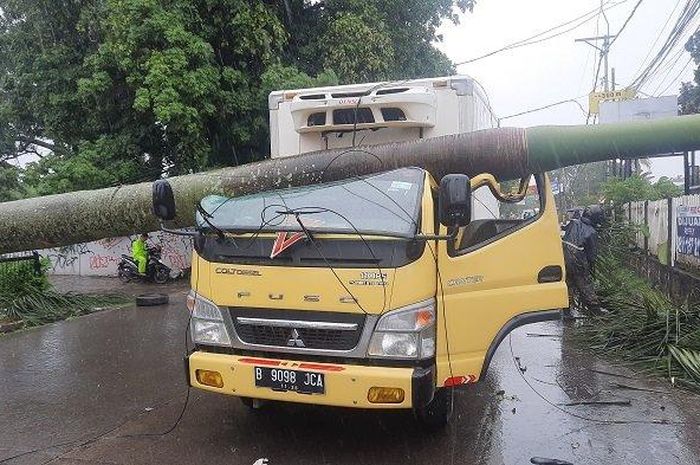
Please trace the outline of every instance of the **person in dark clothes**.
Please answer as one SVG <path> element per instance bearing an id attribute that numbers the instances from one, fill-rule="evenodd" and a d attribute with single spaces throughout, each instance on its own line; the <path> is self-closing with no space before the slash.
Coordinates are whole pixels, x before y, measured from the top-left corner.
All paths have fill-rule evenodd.
<path id="1" fill-rule="evenodd" d="M 594 271 L 597 252 L 597 233 L 592 222 L 592 210 L 587 207 L 579 219 L 576 211 L 573 218 L 564 228 L 563 244 L 566 269 L 566 279 L 570 292 L 570 297 L 577 293 L 582 304 L 589 312 L 597 315 L 603 313 L 599 300 L 594 288 L 592 277 Z M 565 316 L 571 317 L 571 297 L 570 299 L 570 308 L 565 312 Z"/>

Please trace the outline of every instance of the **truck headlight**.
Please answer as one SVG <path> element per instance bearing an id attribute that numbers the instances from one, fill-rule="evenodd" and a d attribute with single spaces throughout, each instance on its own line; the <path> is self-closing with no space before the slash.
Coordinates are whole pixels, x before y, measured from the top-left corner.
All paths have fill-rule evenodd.
<path id="1" fill-rule="evenodd" d="M 371 339 L 368 351 L 368 356 L 379 358 L 422 359 L 433 357 L 435 353 L 435 304 L 433 299 L 392 311 L 384 315 L 379 319 Z"/>
<path id="2" fill-rule="evenodd" d="M 191 313 L 190 326 L 191 337 L 194 343 L 206 345 L 231 346 L 231 340 L 227 331 L 221 311 L 215 304 L 192 291 L 187 295 L 187 306 Z"/>

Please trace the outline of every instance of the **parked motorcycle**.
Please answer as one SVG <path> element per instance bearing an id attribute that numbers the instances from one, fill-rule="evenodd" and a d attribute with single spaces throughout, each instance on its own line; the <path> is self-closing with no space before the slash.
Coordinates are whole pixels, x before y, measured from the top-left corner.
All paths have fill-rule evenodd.
<path id="1" fill-rule="evenodd" d="M 170 278 L 171 272 L 171 268 L 164 264 L 161 258 L 162 251 L 160 246 L 148 246 L 148 254 L 149 258 L 145 275 L 138 274 L 138 264 L 130 255 L 122 254 L 122 259 L 118 266 L 118 277 L 122 282 L 127 283 L 133 280 L 145 280 L 154 282 L 158 284 L 165 284 Z"/>

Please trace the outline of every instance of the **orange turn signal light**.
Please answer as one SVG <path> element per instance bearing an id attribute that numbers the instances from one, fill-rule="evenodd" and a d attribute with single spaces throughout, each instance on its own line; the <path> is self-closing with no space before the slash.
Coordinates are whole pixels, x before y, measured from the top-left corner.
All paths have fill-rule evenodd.
<path id="1" fill-rule="evenodd" d="M 203 385 L 218 388 L 223 388 L 224 384 L 222 376 L 219 372 L 210 370 L 197 369 L 195 372 L 196 378 L 199 383 Z"/>
<path id="2" fill-rule="evenodd" d="M 403 389 L 391 387 L 371 387 L 368 392 L 367 398 L 370 403 L 402 403 L 405 398 L 405 393 Z"/>

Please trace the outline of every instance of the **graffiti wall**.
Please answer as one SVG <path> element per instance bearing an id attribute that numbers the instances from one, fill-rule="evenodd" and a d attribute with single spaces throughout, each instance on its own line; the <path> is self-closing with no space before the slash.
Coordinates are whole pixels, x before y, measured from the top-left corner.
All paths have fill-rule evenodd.
<path id="1" fill-rule="evenodd" d="M 46 249 L 39 251 L 42 257 L 47 258 L 51 263 L 49 271 L 51 274 L 64 275 L 99 276 L 117 276 L 117 266 L 121 259 L 122 254 L 131 255 L 131 242 L 138 236 L 134 236 L 102 239 L 98 241 L 51 249 Z M 192 241 L 190 237 L 175 235 L 160 231 L 149 234 L 149 245 L 160 245 L 162 249 L 162 260 L 176 273 L 189 267 L 191 262 Z"/>

